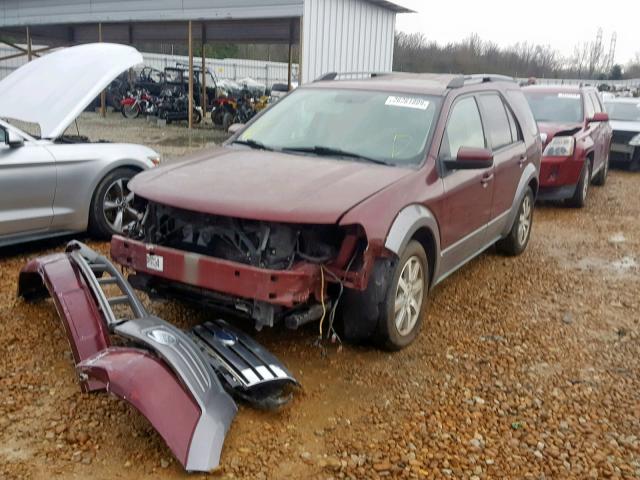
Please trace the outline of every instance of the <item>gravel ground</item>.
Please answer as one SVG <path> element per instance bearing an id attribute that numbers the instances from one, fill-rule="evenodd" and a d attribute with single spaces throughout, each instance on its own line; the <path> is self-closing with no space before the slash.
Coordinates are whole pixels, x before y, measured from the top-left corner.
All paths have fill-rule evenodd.
<path id="1" fill-rule="evenodd" d="M 594 188 L 584 211 L 548 205 L 537 208 L 531 248 L 518 259 L 503 258 L 490 250 L 434 290 L 423 331 L 413 346 L 394 355 L 362 347 L 314 346 L 315 327 L 293 333 L 279 328 L 254 335 L 288 365 L 304 385 L 287 408 L 277 413 L 258 412 L 242 405 L 225 443 L 221 469 L 210 478 L 460 478 L 473 479 L 496 478 L 640 478 L 640 198 L 637 194 L 640 176 L 614 170 L 605 188 Z M 17 274 L 28 258 L 61 249 L 63 240 L 0 250 L 0 399 L 0 478 L 186 478 L 177 461 L 143 417 L 122 402 L 103 394 L 82 395 L 75 381 L 68 344 L 50 301 L 29 306 L 15 297 Z M 208 313 L 168 302 L 152 306 L 156 314 L 182 325 L 199 323 Z M 134 140 L 146 126 L 141 119 L 139 128 L 126 127 L 115 133 Z M 169 131 L 159 129 L 151 144 L 171 143 Z M 188 145 L 165 145 L 167 156 L 191 149 Z M 96 118 L 83 118 L 80 130 L 101 124 Z M 90 244 L 106 252 L 107 244 Z M 185 136 L 176 126 L 176 139 Z M 210 132 L 197 132 L 209 141 Z"/>

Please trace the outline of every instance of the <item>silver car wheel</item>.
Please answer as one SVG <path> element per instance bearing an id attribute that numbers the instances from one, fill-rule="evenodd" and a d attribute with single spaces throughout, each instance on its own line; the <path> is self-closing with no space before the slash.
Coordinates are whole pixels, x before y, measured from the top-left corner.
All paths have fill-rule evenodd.
<path id="1" fill-rule="evenodd" d="M 406 261 L 399 278 L 396 290 L 394 313 L 395 315 L 395 325 L 398 332 L 402 337 L 410 334 L 418 321 L 421 312 L 424 293 L 424 273 L 421 261 L 417 256 L 412 256 Z"/>
<path id="2" fill-rule="evenodd" d="M 518 232 L 518 241 L 520 245 L 524 245 L 528 238 L 530 232 L 532 220 L 532 204 L 530 196 L 526 195 L 523 200 L 519 217 Z"/>
<path id="3" fill-rule="evenodd" d="M 134 194 L 127 189 L 128 179 L 123 178 L 119 178 L 109 185 L 104 196 L 103 207 L 103 212 L 106 222 L 112 230 L 119 233 L 123 233 L 126 229 L 131 227 L 139 220 L 140 214 L 133 205 Z"/>

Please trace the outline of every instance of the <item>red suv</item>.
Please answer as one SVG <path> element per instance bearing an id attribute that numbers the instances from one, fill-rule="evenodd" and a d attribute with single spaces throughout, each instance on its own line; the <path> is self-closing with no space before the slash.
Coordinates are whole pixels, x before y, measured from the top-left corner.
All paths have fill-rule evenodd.
<path id="1" fill-rule="evenodd" d="M 542 147 L 539 131 L 520 86 L 505 77 L 391 74 L 342 81 L 334 74 L 292 92 L 236 133 L 224 146 L 194 154 L 187 161 L 140 174 L 128 186 L 148 206 L 143 218 L 129 233 L 129 238 L 113 236 L 110 253 L 117 262 L 137 272 L 129 278 L 136 287 L 156 295 L 180 297 L 250 316 L 258 329 L 282 321 L 291 328 L 318 321 L 322 332 L 333 333 L 337 309 L 341 309 L 342 333 L 349 340 L 376 339 L 384 347 L 397 350 L 409 344 L 417 335 L 425 310 L 428 291 L 468 261 L 495 243 L 504 254 L 518 255 L 528 246 Z"/>
<path id="2" fill-rule="evenodd" d="M 590 182 L 601 186 L 605 184 L 609 166 L 609 153 L 612 135 L 609 119 L 596 89 L 589 87 L 553 86 L 531 86 L 524 89 L 525 93 L 542 134 L 544 149 L 540 175 L 539 200 L 565 200 L 570 206 L 581 207 L 585 205 Z"/>

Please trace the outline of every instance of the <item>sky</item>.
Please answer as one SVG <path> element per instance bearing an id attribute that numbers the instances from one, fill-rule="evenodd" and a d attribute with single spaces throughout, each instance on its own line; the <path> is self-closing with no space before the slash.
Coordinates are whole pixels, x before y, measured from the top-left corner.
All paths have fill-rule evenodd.
<path id="1" fill-rule="evenodd" d="M 640 0 L 627 0 L 612 3 L 617 8 L 605 9 L 606 2 L 595 0 L 537 0 L 530 2 L 523 1 L 475 0 L 394 0 L 394 2 L 414 10 L 419 13 L 398 15 L 396 30 L 406 32 L 421 32 L 429 39 L 442 43 L 458 41 L 476 32 L 483 40 L 490 40 L 501 46 L 507 46 L 526 41 L 550 46 L 566 56 L 571 56 L 575 45 L 595 40 L 599 28 L 603 28 L 603 43 L 608 54 L 612 32 L 617 32 L 616 63 L 627 64 L 640 50 Z"/>

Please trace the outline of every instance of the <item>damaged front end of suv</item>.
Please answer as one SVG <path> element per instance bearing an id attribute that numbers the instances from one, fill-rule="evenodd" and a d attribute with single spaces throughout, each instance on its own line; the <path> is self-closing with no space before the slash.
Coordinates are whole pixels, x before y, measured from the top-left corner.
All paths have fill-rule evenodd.
<path id="1" fill-rule="evenodd" d="M 364 232 L 357 226 L 302 224 L 260 221 L 206 214 L 149 202 L 143 218 L 129 233 L 129 238 L 113 237 L 110 254 L 119 263 L 136 271 L 129 279 L 134 286 L 154 296 L 168 296 L 196 302 L 253 318 L 257 329 L 284 321 L 287 327 L 295 329 L 307 323 L 319 320 L 333 305 L 328 290 L 350 288 L 363 288 L 367 282 L 365 263 L 370 256 Z"/>

